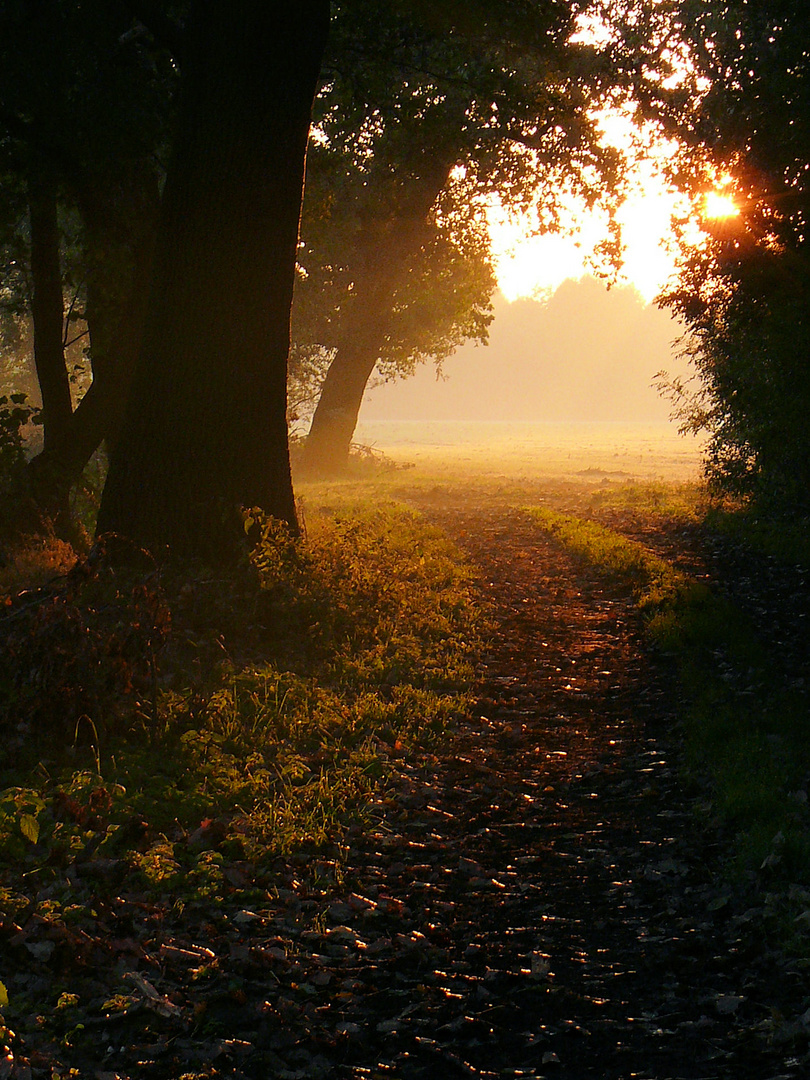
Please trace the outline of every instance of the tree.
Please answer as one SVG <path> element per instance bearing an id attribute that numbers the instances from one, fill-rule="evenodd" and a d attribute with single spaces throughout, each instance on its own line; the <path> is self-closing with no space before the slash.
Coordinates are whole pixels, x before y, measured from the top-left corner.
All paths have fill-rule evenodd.
<path id="1" fill-rule="evenodd" d="M 31 308 L 34 335 L 33 340 L 35 365 L 41 392 L 45 447 L 49 447 L 63 435 L 72 413 L 72 405 L 69 378 L 65 363 L 63 330 L 64 312 L 56 191 L 46 171 L 32 168 L 28 183 L 28 195 L 31 253 L 30 261 L 32 289 Z"/>
<path id="2" fill-rule="evenodd" d="M 739 206 L 739 215 L 714 224 L 709 245 L 688 255 L 680 283 L 662 299 L 685 319 L 689 332 L 686 344 L 700 378 L 700 392 L 691 399 L 675 386 L 675 395 L 688 427 L 708 429 L 710 440 L 707 467 L 710 480 L 721 489 L 747 495 L 788 510 L 810 509 L 810 442 L 805 421 L 810 404 L 810 361 L 807 332 L 810 321 L 810 264 L 808 248 L 810 217 L 810 55 L 807 48 L 810 9 L 793 0 L 729 0 L 721 4 L 700 0 L 683 0 L 674 5 L 625 5 L 623 27 L 635 56 L 627 66 L 636 99 L 644 110 L 681 141 L 683 149 L 674 165 L 678 180 L 696 194 L 714 187 L 723 173 L 729 176 L 727 191 Z"/>
<path id="3" fill-rule="evenodd" d="M 236 513 L 239 506 L 257 506 L 294 527 L 296 519 L 289 469 L 286 422 L 286 364 L 307 136 L 329 18 L 328 0 L 304 0 L 294 5 L 275 0 L 244 0 L 226 5 L 214 0 L 197 0 L 186 27 L 180 115 L 162 203 L 153 280 L 139 362 L 123 430 L 113 452 L 98 522 L 99 531 L 117 531 L 155 549 L 167 545 L 177 554 L 219 561 L 233 556 L 239 534 Z"/>
<path id="4" fill-rule="evenodd" d="M 16 311 L 29 310 L 34 326 L 35 351 L 44 407 L 45 447 L 29 466 L 32 489 L 41 507 L 52 514 L 55 507 L 64 508 L 67 492 L 102 439 L 114 437 L 138 335 L 139 290 L 147 276 L 158 198 L 161 144 L 171 105 L 174 74 L 167 51 L 155 45 L 124 0 L 32 0 L 31 4 L 9 5 L 0 14 L 0 151 L 5 195 L 25 183 L 31 220 L 17 226 L 16 251 L 5 282 L 6 298 Z M 69 339 L 61 326 L 65 317 L 86 322 L 94 381 L 74 414 L 61 346 Z M 68 313 L 63 309 L 62 294 L 69 286 L 72 298 Z M 64 234 L 66 220 L 73 226 L 69 243 Z M 27 264 L 27 273 L 17 273 L 21 261 Z"/>
<path id="5" fill-rule="evenodd" d="M 349 230 L 356 241 L 335 274 L 333 339 L 324 352 L 331 357 L 305 448 L 308 465 L 318 471 L 340 471 L 345 465 L 364 390 L 376 365 L 390 356 L 394 321 L 438 223 L 446 218 L 453 193 L 477 209 L 479 226 L 485 221 L 483 197 L 497 192 L 506 203 L 526 203 L 545 179 L 548 217 L 554 216 L 550 205 L 561 188 L 593 189 L 615 163 L 598 145 L 588 115 L 603 78 L 586 47 L 571 42 L 578 5 L 513 3 L 508 5 L 477 4 L 477 16 L 455 2 L 426 9 L 421 5 L 396 5 L 382 13 L 377 5 L 358 1 L 342 7 L 326 67 L 327 86 L 319 101 L 318 123 L 322 142 L 315 165 L 330 153 L 344 193 L 337 230 Z M 312 215 L 319 223 L 329 212 L 328 206 Z M 318 253 L 316 244 L 310 244 L 305 256 Z"/>
<path id="6" fill-rule="evenodd" d="M 437 213 L 427 216 L 419 230 L 420 244 L 397 283 L 384 325 L 378 328 L 380 341 L 371 350 L 376 376 L 385 381 L 409 376 L 419 363 L 432 362 L 440 369 L 443 360 L 470 338 L 485 343 L 492 314 L 491 298 L 495 283 L 490 257 L 489 238 L 480 208 L 454 191 L 444 192 L 438 201 Z M 290 389 L 291 421 L 300 423 L 315 407 L 326 375 L 351 324 L 346 307 L 355 302 L 355 269 L 361 257 L 369 269 L 391 257 L 390 244 L 387 248 L 342 187 L 321 186 L 324 170 L 318 169 L 317 145 L 308 165 L 307 192 L 293 314 Z M 383 217 L 390 202 L 377 203 L 377 217 Z M 361 325 L 368 313 L 358 306 L 355 314 Z M 361 301 L 370 299 L 370 292 L 357 293 Z M 315 468 L 329 468 L 329 456 Z M 305 444 L 312 453 L 312 439 Z"/>
<path id="7" fill-rule="evenodd" d="M 372 162 L 358 169 L 355 163 L 342 163 L 344 175 L 337 178 L 322 165 L 335 151 L 315 152 L 305 209 L 303 248 L 298 256 L 307 276 L 299 283 L 297 307 L 311 316 L 296 319 L 296 344 L 307 341 L 329 359 L 305 448 L 307 468 L 320 474 L 345 467 L 364 392 L 375 367 L 391 378 L 412 370 L 416 362 L 429 357 L 439 362 L 468 336 L 483 338 L 491 317 L 490 296 L 495 286 L 480 206 L 460 197 L 444 197 L 456 155 L 448 154 L 443 126 L 434 116 L 431 124 L 420 123 L 409 135 L 412 144 L 401 146 L 403 121 L 394 126 L 394 139 L 378 139 Z M 311 298 L 317 296 L 320 319 L 312 319 Z M 319 163 L 327 174 L 326 185 L 319 175 Z M 322 198 L 313 197 L 313 186 Z"/>

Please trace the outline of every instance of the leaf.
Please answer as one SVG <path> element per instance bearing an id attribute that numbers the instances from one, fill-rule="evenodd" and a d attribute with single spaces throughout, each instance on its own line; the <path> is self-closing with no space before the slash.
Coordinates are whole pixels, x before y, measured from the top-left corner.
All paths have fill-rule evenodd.
<path id="1" fill-rule="evenodd" d="M 0 981 L 0 1008 L 8 1006 L 9 1000 L 7 990 L 5 985 Z"/>
<path id="2" fill-rule="evenodd" d="M 20 817 L 20 829 L 24 837 L 34 844 L 38 842 L 40 831 L 40 827 L 37 818 L 29 814 L 22 814 Z"/>
<path id="3" fill-rule="evenodd" d="M 25 942 L 25 947 L 35 959 L 43 963 L 48 963 L 55 950 L 55 943 L 52 941 L 43 941 L 41 942 Z"/>

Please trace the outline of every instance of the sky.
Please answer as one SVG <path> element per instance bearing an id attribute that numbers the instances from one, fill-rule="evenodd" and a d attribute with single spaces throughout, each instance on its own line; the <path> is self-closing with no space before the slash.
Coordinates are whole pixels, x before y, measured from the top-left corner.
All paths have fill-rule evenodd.
<path id="1" fill-rule="evenodd" d="M 682 233 L 690 243 L 702 242 L 698 217 L 735 216 L 738 212 L 726 190 L 731 177 L 718 177 L 717 191 L 708 193 L 701 208 L 691 204 L 663 178 L 663 165 L 675 146 L 635 127 L 630 115 L 616 112 L 603 116 L 606 142 L 635 149 L 625 198 L 618 215 L 624 248 L 622 266 L 611 287 L 592 276 L 591 254 L 608 235 L 606 215 L 571 204 L 567 230 L 557 234 L 537 235 L 528 217 L 511 217 L 494 204 L 489 214 L 498 289 L 489 346 L 464 345 L 443 364 L 443 378 L 437 381 L 435 369 L 426 364 L 412 378 L 370 388 L 360 413 L 360 421 L 405 420 L 568 420 L 667 422 L 672 408 L 652 385 L 659 370 L 682 377 L 691 374 L 678 346 L 684 328 L 653 301 L 675 274 L 678 251 L 672 220 L 680 220 Z"/>

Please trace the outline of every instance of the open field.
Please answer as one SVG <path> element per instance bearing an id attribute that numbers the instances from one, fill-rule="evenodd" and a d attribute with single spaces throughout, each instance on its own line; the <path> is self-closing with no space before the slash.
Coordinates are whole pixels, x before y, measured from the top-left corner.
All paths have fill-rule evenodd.
<path id="1" fill-rule="evenodd" d="M 699 479 L 701 442 L 693 436 L 680 436 L 673 424 L 578 423 L 436 422 L 367 422 L 358 427 L 356 442 L 375 448 L 398 463 L 412 463 L 422 470 L 441 475 L 458 470 L 478 477 L 501 475 L 509 477 L 579 479 L 589 482 L 637 480 L 691 481 Z"/>

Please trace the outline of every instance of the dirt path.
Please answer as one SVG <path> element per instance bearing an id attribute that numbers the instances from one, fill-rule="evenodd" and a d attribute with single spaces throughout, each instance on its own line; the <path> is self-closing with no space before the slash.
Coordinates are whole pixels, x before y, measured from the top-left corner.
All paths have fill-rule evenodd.
<path id="1" fill-rule="evenodd" d="M 369 930 L 379 916 L 379 896 L 389 896 L 400 926 L 345 964 L 344 975 L 357 981 L 341 1009 L 345 1056 L 338 1075 L 415 1077 L 446 1075 L 688 1080 L 723 1078 L 759 1080 L 807 1075 L 807 1059 L 797 1046 L 767 1042 L 776 1011 L 801 1005 L 804 976 L 787 970 L 762 945 L 751 916 L 734 910 L 714 879 L 711 836 L 696 833 L 690 797 L 677 782 L 672 755 L 673 687 L 643 656 L 632 611 L 574 568 L 566 556 L 516 515 L 447 509 L 430 515 L 465 546 L 481 569 L 501 627 L 488 663 L 478 719 L 446 760 L 403 770 L 402 822 L 381 829 L 349 869 L 356 897 L 372 894 L 376 908 L 364 918 Z M 362 912 L 352 925 L 364 934 Z"/>

